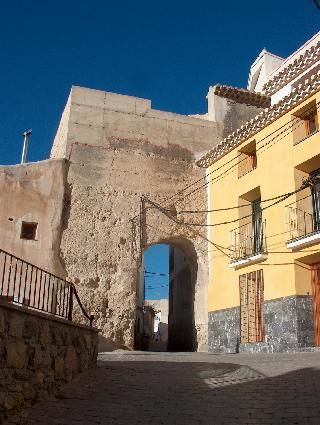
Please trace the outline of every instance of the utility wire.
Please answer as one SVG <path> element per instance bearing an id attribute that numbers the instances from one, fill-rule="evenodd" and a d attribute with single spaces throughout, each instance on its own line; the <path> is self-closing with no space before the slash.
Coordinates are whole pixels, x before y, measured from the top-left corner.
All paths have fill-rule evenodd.
<path id="1" fill-rule="evenodd" d="M 194 189 L 193 191 L 189 192 L 185 195 L 184 194 L 184 199 L 204 188 L 209 184 L 212 182 L 220 180 L 230 173 L 231 170 L 236 168 L 242 162 L 246 160 L 246 157 L 242 160 L 237 162 L 220 174 L 209 180 L 200 186 Z M 303 121 L 302 123 L 299 116 L 298 120 L 297 125 L 294 124 L 289 127 L 286 131 L 283 131 L 276 136 L 272 139 L 268 141 L 263 145 L 256 149 L 256 152 L 258 152 L 262 149 L 267 146 L 272 142 L 276 140 L 278 140 L 274 143 L 280 142 L 279 141 L 286 137 L 288 133 L 295 129 L 304 124 Z M 238 155 L 238 156 L 233 159 L 237 159 L 240 155 Z M 314 109 L 314 107 L 313 107 L 309 109 Z M 279 136 L 282 135 L 281 139 Z M 260 143 L 263 139 L 261 139 Z M 270 147 L 274 145 L 272 143 L 272 145 Z M 263 153 L 264 151 L 260 152 Z"/>
<path id="2" fill-rule="evenodd" d="M 144 273 L 147 274 L 162 276 L 167 276 L 170 274 L 168 273 L 153 272 L 145 270 Z"/>
<path id="3" fill-rule="evenodd" d="M 279 136 L 283 134 L 283 135 L 277 142 L 281 140 L 287 135 L 290 130 L 294 129 L 303 124 L 301 121 L 301 117 L 307 116 L 310 112 L 314 110 L 318 110 L 318 106 L 320 102 L 318 102 L 306 110 L 302 116 L 297 117 L 289 122 L 287 122 L 257 142 L 259 144 L 280 130 L 289 125 L 290 126 L 278 134 L 272 139 L 268 141 L 257 149 L 256 152 L 260 151 L 264 147 L 269 145 L 272 141 L 277 140 Z M 228 175 L 231 170 L 238 166 L 241 162 L 246 160 L 246 157 L 242 160 L 237 162 L 217 176 L 198 187 L 197 187 L 192 191 L 184 195 L 184 199 L 190 196 L 205 187 L 212 182 L 222 179 L 226 175 Z M 165 203 L 182 193 L 207 177 L 241 156 L 241 153 L 234 158 L 219 167 L 182 189 L 178 192 L 165 200 Z M 212 212 L 225 211 L 230 209 L 218 209 L 216 210 L 199 210 L 199 213 L 202 212 Z M 178 213 L 188 213 L 193 214 L 198 212 L 198 211 L 194 210 L 183 210 Z M 169 208 L 167 208 L 167 211 L 172 213 L 174 211 Z M 295 126 L 296 123 L 299 126 Z M 161 207 L 165 209 L 166 207 Z M 145 208 L 147 209 L 151 207 Z"/>
<path id="4" fill-rule="evenodd" d="M 245 207 L 251 206 L 251 202 L 246 204 L 241 205 L 225 208 L 216 209 L 208 210 L 185 210 L 177 211 L 170 209 L 166 209 L 166 211 L 173 213 L 181 214 L 186 213 L 190 214 L 201 213 L 207 213 L 225 211 L 231 210 L 238 209 Z M 284 196 L 288 195 L 289 194 L 285 194 L 283 195 L 278 195 L 278 196 L 266 199 L 259 201 L 262 203 L 272 201 L 283 197 Z"/>
<path id="5" fill-rule="evenodd" d="M 221 222 L 213 224 L 209 224 L 207 223 L 205 224 L 201 223 L 187 222 L 178 220 L 174 220 L 177 224 L 184 225 L 200 227 L 217 227 L 217 226 L 229 224 L 234 223 L 247 218 L 252 217 L 252 214 L 249 214 L 249 215 L 239 218 L 229 221 Z M 151 201 L 147 198 L 146 201 L 151 203 L 158 209 L 163 212 L 167 212 L 167 210 L 165 209 L 160 205 Z M 291 194 L 288 195 L 291 196 Z"/>
<path id="6" fill-rule="evenodd" d="M 288 133 L 288 131 L 293 129 L 293 127 L 298 128 L 294 125 L 298 124 L 298 126 L 304 124 L 301 122 L 301 118 L 308 115 L 312 110 L 318 110 L 319 101 L 316 104 L 306 110 L 303 115 L 295 118 L 289 122 L 287 122 L 281 126 L 261 139 L 255 143 L 258 145 L 285 127 L 287 126 L 289 127 L 283 130 L 273 138 L 258 148 L 256 152 L 260 151 L 264 147 L 268 145 L 273 141 L 277 139 L 280 135 L 284 135 L 278 140 L 282 140 Z M 204 179 L 205 179 L 212 174 L 238 158 L 241 156 L 241 153 L 226 163 L 216 169 L 213 170 L 209 173 L 182 189 L 178 192 L 167 199 L 168 201 L 182 193 Z M 206 186 L 213 181 L 215 181 L 224 175 L 229 171 L 240 164 L 242 162 L 246 160 L 246 157 L 242 160 L 237 162 L 228 169 L 223 172 L 219 175 L 208 181 L 191 192 L 187 193 L 183 198 L 187 197 Z"/>
<path id="7" fill-rule="evenodd" d="M 207 224 L 188 222 L 182 222 L 176 218 L 174 221 L 179 224 L 191 226 L 202 227 L 215 227 L 228 224 L 231 224 L 247 218 L 252 217 L 252 214 L 229 221 L 222 222 L 211 224 L 205 223 Z M 261 209 L 263 211 L 283 201 L 294 194 L 298 193 L 303 190 L 310 186 L 311 179 L 316 176 L 311 176 L 305 180 L 299 189 L 282 195 L 279 195 L 279 199 L 275 202 Z M 170 219 L 170 216 L 165 208 L 158 204 L 152 201 L 145 197 L 146 202 L 147 202 L 154 206 L 158 209 L 166 214 Z"/>

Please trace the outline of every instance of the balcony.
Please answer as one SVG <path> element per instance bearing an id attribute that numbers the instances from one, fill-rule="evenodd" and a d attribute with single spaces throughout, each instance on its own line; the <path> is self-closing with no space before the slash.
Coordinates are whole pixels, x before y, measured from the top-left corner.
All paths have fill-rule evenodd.
<path id="1" fill-rule="evenodd" d="M 320 242 L 320 211 L 319 198 L 315 196 L 309 195 L 287 206 L 287 215 L 288 219 L 287 223 L 288 227 L 289 238 L 287 242 L 287 248 L 293 249 L 298 248 L 302 248 Z"/>
<path id="2" fill-rule="evenodd" d="M 229 267 L 233 268 L 237 268 L 263 261 L 267 258 L 266 253 L 265 228 L 265 220 L 260 219 L 254 222 L 250 222 L 230 232 L 230 238 L 231 260 Z"/>

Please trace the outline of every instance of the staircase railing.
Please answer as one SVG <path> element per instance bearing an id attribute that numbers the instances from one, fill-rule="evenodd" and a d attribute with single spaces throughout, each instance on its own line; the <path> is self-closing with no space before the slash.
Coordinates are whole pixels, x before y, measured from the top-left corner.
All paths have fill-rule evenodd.
<path id="1" fill-rule="evenodd" d="M 82 304 L 74 284 L 65 280 L 5 251 L 0 248 L 0 299 L 4 300 L 15 305 L 21 305 L 28 308 L 37 310 L 72 321 L 73 315 L 74 297 L 77 302 L 82 313 L 89 322 L 92 327 L 94 316 L 88 314 Z"/>

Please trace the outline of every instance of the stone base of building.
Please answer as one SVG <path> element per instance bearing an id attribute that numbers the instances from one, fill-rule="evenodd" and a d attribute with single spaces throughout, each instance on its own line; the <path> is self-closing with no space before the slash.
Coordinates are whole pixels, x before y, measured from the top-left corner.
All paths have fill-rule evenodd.
<path id="1" fill-rule="evenodd" d="M 263 314 L 265 337 L 265 342 L 240 344 L 240 308 L 238 307 L 211 312 L 209 312 L 208 325 L 208 351 L 218 353 L 257 352 L 274 353 L 300 351 L 318 351 L 318 347 L 314 347 L 314 333 L 313 310 L 312 295 L 301 296 L 296 295 L 263 302 Z"/>
<path id="2" fill-rule="evenodd" d="M 236 307 L 217 311 L 209 312 L 208 323 L 208 351 L 216 353 L 232 353 L 239 352 L 240 336 L 240 307 Z"/>

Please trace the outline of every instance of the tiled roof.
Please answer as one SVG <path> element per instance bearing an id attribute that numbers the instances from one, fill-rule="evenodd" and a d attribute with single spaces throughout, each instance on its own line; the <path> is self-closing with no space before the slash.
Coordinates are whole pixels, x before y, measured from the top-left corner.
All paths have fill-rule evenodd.
<path id="1" fill-rule="evenodd" d="M 248 105 L 255 106 L 263 108 L 270 106 L 271 101 L 270 97 L 264 94 L 253 92 L 245 89 L 233 87 L 225 85 L 218 84 L 211 88 L 215 94 L 221 97 L 232 99 L 238 103 L 243 103 Z"/>
<path id="2" fill-rule="evenodd" d="M 274 93 L 309 67 L 318 60 L 320 59 L 320 40 L 319 42 L 307 50 L 291 63 L 288 64 L 283 70 L 278 73 L 265 84 L 263 88 L 265 94 L 270 95 Z"/>
<path id="3" fill-rule="evenodd" d="M 274 105 L 268 108 L 247 122 L 219 143 L 205 155 L 195 163 L 199 166 L 204 168 L 208 167 L 221 157 L 228 153 L 245 140 L 251 137 L 284 114 L 297 105 L 320 88 L 320 72 L 313 75 L 302 84 L 301 84 L 290 94 Z"/>

